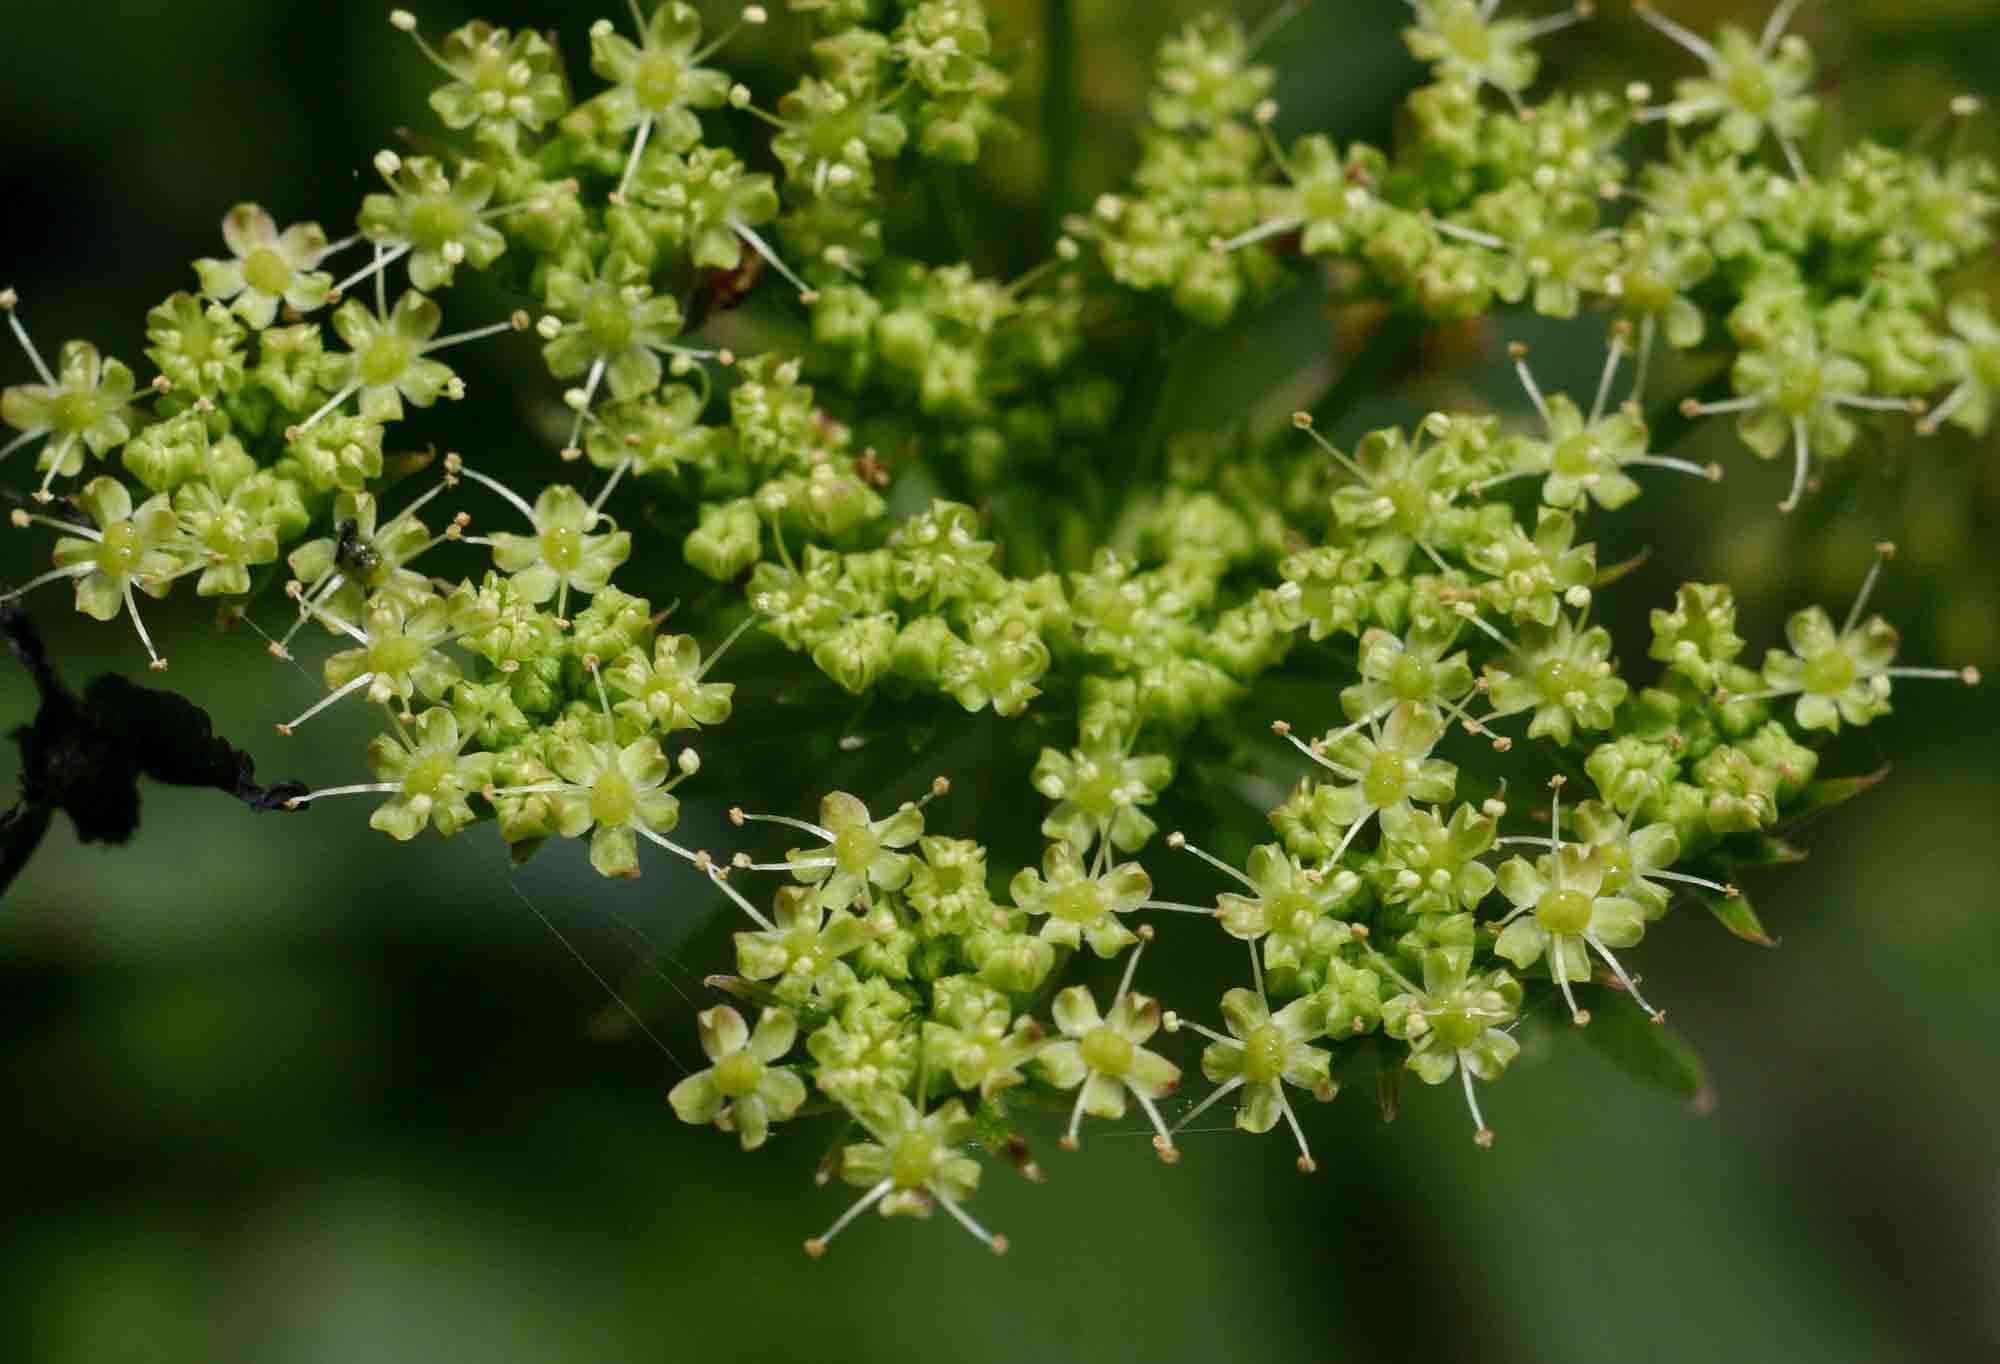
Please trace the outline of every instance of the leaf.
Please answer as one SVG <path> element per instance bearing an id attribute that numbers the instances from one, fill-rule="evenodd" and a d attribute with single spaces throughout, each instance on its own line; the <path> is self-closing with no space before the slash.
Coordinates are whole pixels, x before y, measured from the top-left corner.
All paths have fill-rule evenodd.
<path id="1" fill-rule="evenodd" d="M 1731 860 L 1738 865 L 1755 866 L 1794 865 L 1806 861 L 1808 854 L 1806 850 L 1787 840 L 1770 835 L 1758 835 L 1735 838 L 1730 842 Z"/>
<path id="2" fill-rule="evenodd" d="M 1843 804 L 1867 792 L 1887 778 L 1893 767 L 1885 764 L 1873 772 L 1861 776 L 1817 780 L 1806 786 L 1798 801 L 1785 812 L 1786 818 L 1780 830 L 1793 828 L 1819 813 Z"/>
<path id="3" fill-rule="evenodd" d="M 1697 1051 L 1682 1035 L 1663 1024 L 1654 1022 L 1627 992 L 1612 989 L 1593 1008 L 1590 1026 L 1580 1030 L 1585 1039 L 1628 1075 L 1642 1083 L 1693 1105 L 1698 1111 L 1706 1112 L 1714 1106 L 1714 1096 L 1705 1065 Z"/>
<path id="4" fill-rule="evenodd" d="M 1617 564 L 1602 568 L 1598 571 L 1591 584 L 1594 589 L 1605 587 L 1627 576 L 1645 564 L 1650 558 L 1653 552 L 1650 546 L 1643 548 L 1634 556 Z"/>
<path id="5" fill-rule="evenodd" d="M 1045 1182 L 1046 1175 L 1034 1157 L 1025 1136 L 1012 1121 L 1003 1104 L 995 1097 L 982 1098 L 974 1112 L 975 1135 L 983 1147 L 992 1155 L 1008 1160 L 1023 1177 L 1034 1183 Z"/>
<path id="6" fill-rule="evenodd" d="M 1703 894 L 1701 898 L 1719 922 L 1733 934 L 1743 940 L 1767 947 L 1777 947 L 1777 941 L 1768 935 L 1747 896 L 1740 891 L 1734 896 Z"/>
<path id="7" fill-rule="evenodd" d="M 1377 1077 L 1377 1095 L 1384 1123 L 1393 1123 L 1399 1114 L 1401 1084 L 1404 1066 L 1392 1059 L 1392 1051 L 1383 1048 L 1378 1059 Z"/>

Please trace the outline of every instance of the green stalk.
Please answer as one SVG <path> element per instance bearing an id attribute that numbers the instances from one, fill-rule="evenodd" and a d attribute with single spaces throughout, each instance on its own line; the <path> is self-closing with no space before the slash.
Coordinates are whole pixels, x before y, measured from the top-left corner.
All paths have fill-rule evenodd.
<path id="1" fill-rule="evenodd" d="M 1062 218 L 1069 209 L 1073 187 L 1074 150 L 1078 121 L 1074 0 L 1045 0 L 1046 71 L 1042 105 L 1043 138 L 1047 151 L 1047 189 L 1044 200 L 1044 242 L 1052 242 L 1060 235 Z"/>

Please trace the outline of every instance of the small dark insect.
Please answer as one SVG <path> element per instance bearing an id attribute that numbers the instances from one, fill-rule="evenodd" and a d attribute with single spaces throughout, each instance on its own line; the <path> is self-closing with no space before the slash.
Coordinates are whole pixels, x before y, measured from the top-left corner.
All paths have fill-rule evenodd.
<path id="1" fill-rule="evenodd" d="M 707 271 L 697 283 L 690 303 L 687 329 L 692 330 L 712 312 L 730 311 L 739 306 L 755 286 L 765 267 L 764 258 L 756 252 L 745 250 L 736 269 Z"/>
<path id="2" fill-rule="evenodd" d="M 337 566 L 345 576 L 354 581 L 367 582 L 381 565 L 381 554 L 372 544 L 361 536 L 358 521 L 351 518 L 338 523 L 335 556 Z"/>
<path id="3" fill-rule="evenodd" d="M 62 682 L 31 619 L 15 605 L 0 605 L 0 636 L 36 683 L 41 702 L 33 722 L 12 732 L 23 758 L 20 801 L 0 815 L 0 898 L 35 852 L 58 810 L 69 814 L 81 842 L 124 843 L 139 825 L 139 777 L 170 784 L 220 789 L 258 812 L 275 809 L 309 789 L 301 782 L 282 782 L 267 788 L 254 783 L 253 759 L 216 736 L 206 712 L 172 691 L 139 686 L 116 674 L 100 675 L 77 698 Z"/>

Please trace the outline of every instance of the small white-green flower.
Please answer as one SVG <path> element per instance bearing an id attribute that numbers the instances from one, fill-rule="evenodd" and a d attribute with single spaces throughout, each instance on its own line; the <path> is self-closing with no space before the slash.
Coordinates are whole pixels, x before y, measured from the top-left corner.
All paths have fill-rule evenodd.
<path id="1" fill-rule="evenodd" d="M 739 1013 L 727 1005 L 701 1011 L 697 1018 L 701 1046 L 712 1065 L 681 1080 L 669 1093 L 669 1102 L 682 1122 L 699 1125 L 713 1122 L 720 1130 L 737 1132 L 743 1150 L 754 1150 L 765 1143 L 772 1122 L 790 1119 L 804 1103 L 808 1090 L 795 1072 L 775 1065 L 792 1047 L 799 1029 L 791 1011 L 781 1008 L 764 1010 L 753 1033 Z"/>
<path id="2" fill-rule="evenodd" d="M 330 251 L 325 233 L 316 223 L 297 224 L 280 231 L 270 213 L 252 202 L 234 206 L 222 219 L 222 235 L 231 254 L 229 259 L 203 258 L 194 263 L 202 292 L 228 307 L 252 327 L 260 331 L 272 325 L 280 303 L 300 314 L 309 314 L 326 304 L 334 278 L 317 268 Z"/>
<path id="3" fill-rule="evenodd" d="M 1077 1149 L 1079 1125 L 1084 1114 L 1116 1121 L 1125 1115 L 1128 1094 L 1139 1102 L 1155 1129 L 1154 1147 L 1164 1162 L 1173 1163 L 1180 1154 L 1155 1103 L 1179 1087 L 1179 1067 L 1143 1046 L 1162 1025 L 1158 1000 L 1132 992 L 1131 984 L 1144 943 L 1132 954 L 1108 1015 L 1101 1014 L 1087 987 L 1074 985 L 1058 993 L 1051 1010 L 1062 1037 L 1043 1045 L 1035 1059 L 1050 1082 L 1059 1088 L 1079 1090 L 1061 1146 L 1069 1150 Z"/>
<path id="4" fill-rule="evenodd" d="M 972 1138 L 974 1125 L 962 1102 L 955 1098 L 927 1113 L 901 1093 L 892 1093 L 855 1116 L 874 1140 L 849 1145 L 842 1151 L 841 1178 L 849 1183 L 868 1190 L 821 1235 L 804 1242 L 807 1255 L 822 1256 L 831 1240 L 859 1215 L 873 1205 L 884 1215 L 926 1216 L 939 1204 L 970 1233 L 999 1255 L 1008 1249 L 1006 1237 L 985 1231 L 960 1205 L 976 1192 L 981 1173 L 979 1165 L 961 1149 Z"/>

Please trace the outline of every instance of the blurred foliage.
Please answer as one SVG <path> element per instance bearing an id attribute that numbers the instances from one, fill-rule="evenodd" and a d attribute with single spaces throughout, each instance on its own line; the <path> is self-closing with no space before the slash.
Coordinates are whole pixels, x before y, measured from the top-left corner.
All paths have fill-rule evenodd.
<path id="1" fill-rule="evenodd" d="M 0 1357 L 25 1360 L 1112 1359 L 1320 1358 L 1971 1360 L 2000 1352 L 2000 1095 L 1991 1083 L 2000 1028 L 1996 726 L 1982 692 L 1941 689 L 1851 743 L 1844 772 L 1898 757 L 1893 779 L 1805 831 L 1814 858 L 1758 900 L 1778 951 L 1743 945 L 1692 917 L 1648 947 L 1709 1070 L 1713 1112 L 1672 1105 L 1530 1018 L 1520 1073 L 1492 1099 L 1500 1145 L 1474 1149 L 1449 1094 L 1410 1093 L 1392 1126 L 1358 1093 L 1311 1117 L 1321 1173 L 1303 1181 L 1285 1160 L 1205 1159 L 1236 1133 L 1188 1134 L 1184 1163 L 1167 1171 L 1107 1139 L 1074 1156 L 1045 1152 L 1056 1199 L 994 1177 L 983 1201 L 1016 1250 L 997 1263 L 967 1239 L 871 1225 L 823 1263 L 795 1249 L 845 1197 L 801 1194 L 821 1153 L 808 1126 L 746 1161 L 728 1139 L 675 1123 L 663 1095 L 693 1053 L 691 1015 L 729 927 L 683 877 L 604 884 L 576 846 L 552 850 L 514 881 L 490 840 L 386 847 L 359 809 L 321 809 L 280 830 L 226 801 L 149 792 L 142 834 L 128 850 L 79 849 L 60 828 L 0 911 L 0 1046 L 15 1103 L 1 1128 L 15 1176 L 0 1252 Z M 13 6 L 0 102 L 0 258 L 48 331 L 136 353 L 144 305 L 176 286 L 228 205 L 254 193 L 283 221 L 351 214 L 370 156 L 402 122 L 427 127 L 420 62 L 370 5 L 102 0 L 89 11 Z M 1692 576 L 1733 580 L 1754 641 L 1807 601 L 1846 599 L 1878 539 L 1904 546 L 1879 600 L 1917 655 L 1995 666 L 2000 638 L 2000 447 L 1946 436 L 1853 477 L 1788 521 L 1772 516 L 1782 469 L 1735 473 L 1727 501 L 1664 490 L 1627 515 L 1620 534 L 1655 551 L 1618 596 L 1637 612 Z M 2000 99 L 1996 0 L 1846 0 L 1805 9 L 1837 127 L 1914 133 L 1961 89 Z M 1323 0 L 1274 40 L 1281 129 L 1381 139 L 1396 96 L 1420 74 L 1397 42 L 1401 3 Z M 256 647 L 185 647 L 212 623 L 185 601 L 157 625 L 180 686 L 253 751 L 266 778 L 340 771 L 369 724 L 352 711 L 281 742 L 264 726 L 317 691 Z M 1076 150 L 1080 200 L 1127 168 L 1145 68 L 1159 36 L 1196 7 L 1148 0 L 1075 0 L 1088 139 Z M 983 167 L 975 260 L 994 270 L 1034 258 L 1042 167 L 1031 98 L 1018 111 L 1026 131 Z M 1618 86 L 1682 74 L 1678 55 L 1617 12 L 1552 44 L 1550 79 Z M 1478 334 L 1418 373 L 1389 375 L 1354 424 L 1405 417 L 1465 389 L 1504 395 L 1504 361 Z M 1185 393 L 1182 410 L 1229 419 L 1261 348 L 1325 346 L 1327 322 L 1294 306 L 1224 339 L 1244 360 Z M 129 639 L 50 619 L 53 646 L 72 678 L 130 664 Z M 1530 337 L 1552 384 L 1594 373 L 1599 342 L 1586 326 Z M 1027 92 L 1039 83 L 1041 4 L 998 8 Z M 543 20 L 549 4 L 427 4 L 425 25 Z M 1762 22 L 1762 4 L 1680 0 L 1684 22 Z M 658 1052 L 540 919 L 627 998 L 674 1054 Z M 0 674 L 0 722 L 26 721 L 32 693 L 15 671 Z M 500 424 L 477 435 L 499 465 L 537 453 Z M 565 6 L 559 32 L 573 54 L 595 9 Z M 1011 813 L 964 791 L 961 817 L 1005 824 Z M 863 753 L 811 782 L 839 782 L 895 756 Z M 718 811 L 691 809 L 689 838 L 716 837 Z M 1159 992 L 1214 991 L 1219 981 L 1165 976 Z M 28 556 L 9 540 L 0 571 L 18 578 Z M 1991 114 L 1966 135 L 1994 144 Z"/>

